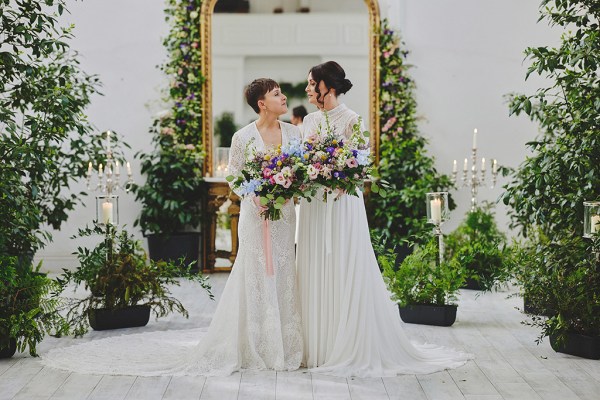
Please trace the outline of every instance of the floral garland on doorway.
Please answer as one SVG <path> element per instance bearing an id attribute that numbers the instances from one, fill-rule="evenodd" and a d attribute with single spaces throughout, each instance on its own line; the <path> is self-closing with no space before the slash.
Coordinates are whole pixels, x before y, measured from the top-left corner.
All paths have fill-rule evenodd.
<path id="1" fill-rule="evenodd" d="M 170 107 L 155 118 L 150 131 L 155 149 L 152 153 L 138 153 L 141 163 L 141 172 L 147 176 L 146 184 L 135 187 L 136 199 L 143 203 L 143 210 L 135 225 L 140 225 L 144 233 L 171 233 L 199 226 L 201 217 L 199 200 L 202 195 L 202 169 L 205 153 L 202 141 L 202 130 L 201 95 L 204 78 L 201 73 L 200 30 L 199 11 L 203 0 L 166 0 L 165 17 L 170 26 L 169 33 L 163 41 L 168 54 L 168 59 L 160 68 L 169 78 L 170 84 L 164 100 Z"/>
<path id="2" fill-rule="evenodd" d="M 420 235 L 426 230 L 425 205 L 425 193 L 446 189 L 451 186 L 450 178 L 437 172 L 434 166 L 434 159 L 426 153 L 427 139 L 419 135 L 417 123 L 417 105 L 415 97 L 415 84 L 408 72 L 411 66 L 405 62 L 409 52 L 403 48 L 404 44 L 393 30 L 389 28 L 389 22 L 383 19 L 380 30 L 380 75 L 381 79 L 380 94 L 380 158 L 379 171 L 382 180 L 387 181 L 390 186 L 386 197 L 372 196 L 369 204 L 371 220 L 370 225 L 378 236 L 383 236 L 389 247 L 402 246 L 405 240 L 413 240 L 415 235 Z"/>

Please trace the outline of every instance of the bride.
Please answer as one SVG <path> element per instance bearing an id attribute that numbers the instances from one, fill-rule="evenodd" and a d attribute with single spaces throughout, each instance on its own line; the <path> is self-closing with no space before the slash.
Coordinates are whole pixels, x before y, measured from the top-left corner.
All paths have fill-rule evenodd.
<path id="1" fill-rule="evenodd" d="M 371 242 L 362 193 L 358 190 L 358 197 L 338 192 L 327 196 L 327 202 L 301 200 L 298 234 L 297 266 L 298 282 L 301 303 L 304 343 L 304 364 L 314 372 L 343 376 L 380 377 L 401 374 L 422 374 L 460 366 L 470 357 L 452 350 L 430 345 L 413 345 L 405 335 L 396 305 L 392 302 L 380 272 Z M 338 101 L 338 96 L 347 92 L 352 86 L 341 66 L 335 62 L 331 61 L 313 67 L 310 71 L 306 90 L 308 101 L 319 109 L 303 118 L 303 136 L 315 133 L 320 125 L 325 126 L 326 115 L 335 133 L 349 137 L 352 133 L 352 127 L 361 120 L 356 113 Z"/>
<path id="2" fill-rule="evenodd" d="M 256 198 L 244 198 L 241 203 L 239 226 L 239 252 L 208 331 L 198 342 L 198 331 L 178 331 L 156 332 L 108 338 L 69 347 L 54 349 L 42 356 L 44 363 L 54 367 L 78 372 L 120 375 L 228 375 L 235 371 L 246 369 L 297 370 L 302 360 L 301 322 L 297 303 L 295 265 L 295 230 L 296 220 L 293 202 L 287 203 L 282 210 L 282 219 L 269 222 L 272 245 L 273 273 L 267 273 L 262 237 L 263 221 L 259 214 L 261 210 Z M 258 119 L 236 132 L 233 137 L 228 169 L 234 175 L 241 173 L 251 148 L 261 151 L 273 146 L 286 145 L 294 138 L 300 139 L 298 127 L 278 121 L 278 117 L 287 112 L 286 98 L 276 81 L 269 79 L 256 79 L 247 86 L 245 93 L 247 103 L 258 113 Z"/>

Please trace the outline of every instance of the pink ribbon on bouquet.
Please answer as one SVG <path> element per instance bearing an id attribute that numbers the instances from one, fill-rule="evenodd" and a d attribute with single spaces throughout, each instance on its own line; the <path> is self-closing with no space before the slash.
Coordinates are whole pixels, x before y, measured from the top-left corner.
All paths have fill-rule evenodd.
<path id="1" fill-rule="evenodd" d="M 274 275 L 272 252 L 271 236 L 270 232 L 269 219 L 264 219 L 263 222 L 263 244 L 264 252 L 266 263 L 266 274 L 270 276 Z"/>

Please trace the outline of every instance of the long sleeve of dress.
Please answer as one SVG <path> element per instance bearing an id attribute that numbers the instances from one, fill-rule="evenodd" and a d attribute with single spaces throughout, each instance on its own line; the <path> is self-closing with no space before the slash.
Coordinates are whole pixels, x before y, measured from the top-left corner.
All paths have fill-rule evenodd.
<path id="1" fill-rule="evenodd" d="M 245 164 L 245 147 L 242 139 L 237 132 L 233 137 L 229 155 L 228 170 L 230 175 L 237 176 L 241 174 Z M 229 181 L 229 185 L 236 194 L 240 195 L 240 193 L 233 188 L 233 183 Z"/>

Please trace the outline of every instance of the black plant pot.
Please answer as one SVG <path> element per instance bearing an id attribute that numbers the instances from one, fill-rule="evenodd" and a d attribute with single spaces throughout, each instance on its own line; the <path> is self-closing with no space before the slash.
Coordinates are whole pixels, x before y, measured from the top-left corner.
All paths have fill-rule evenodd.
<path id="1" fill-rule="evenodd" d="M 195 272 L 199 271 L 200 249 L 200 243 L 201 233 L 197 232 L 186 232 L 182 233 L 175 233 L 170 235 L 156 234 L 147 235 L 150 259 L 157 261 L 163 260 L 177 263 L 182 258 L 184 258 L 184 265 L 188 265 L 193 262 L 195 262 L 191 270 Z"/>
<path id="2" fill-rule="evenodd" d="M 16 339 L 12 338 L 9 341 L 9 346 L 0 350 L 0 359 L 9 358 L 10 358 L 15 354 L 17 345 L 16 344 Z"/>
<path id="3" fill-rule="evenodd" d="M 550 335 L 550 342 L 551 346 L 555 351 L 584 358 L 596 360 L 600 360 L 600 337 L 592 337 L 575 333 L 567 333 L 565 339 L 562 343 L 558 344 L 556 335 Z"/>
<path id="4" fill-rule="evenodd" d="M 399 310 L 401 318 L 404 322 L 409 323 L 442 326 L 452 326 L 456 319 L 457 305 L 443 305 L 443 306 L 424 304 L 420 304 L 418 305 L 408 305 L 404 307 L 399 306 Z"/>
<path id="5" fill-rule="evenodd" d="M 146 305 L 137 305 L 119 309 L 91 309 L 88 313 L 88 319 L 91 327 L 95 330 L 106 330 L 145 326 L 148 323 L 150 315 L 151 307 Z"/>

